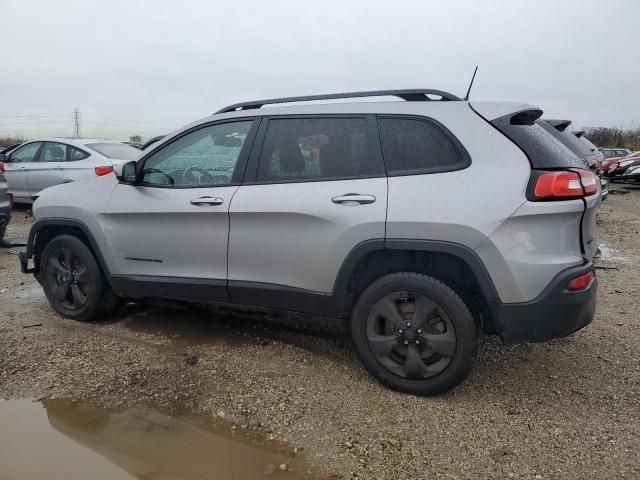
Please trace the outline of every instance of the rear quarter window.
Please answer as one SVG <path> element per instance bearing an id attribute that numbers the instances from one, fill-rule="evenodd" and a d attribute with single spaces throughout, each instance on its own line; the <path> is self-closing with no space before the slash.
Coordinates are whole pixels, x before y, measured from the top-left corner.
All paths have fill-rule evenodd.
<path id="1" fill-rule="evenodd" d="M 537 169 L 586 168 L 585 163 L 562 143 L 537 123 L 527 124 L 512 124 L 510 119 L 514 116 L 510 114 L 496 119 L 491 122 L 494 126 L 517 145 L 523 151 L 530 161 L 532 168 Z"/>
<path id="2" fill-rule="evenodd" d="M 463 169 L 470 165 L 470 157 L 455 138 L 441 126 L 435 122 L 428 119 L 384 117 L 378 119 L 385 163 L 389 175 L 406 175 L 445 172 Z"/>
<path id="3" fill-rule="evenodd" d="M 85 159 L 89 157 L 90 156 L 88 153 L 74 147 L 69 146 L 68 149 L 68 160 L 71 161 L 75 161 Z"/>

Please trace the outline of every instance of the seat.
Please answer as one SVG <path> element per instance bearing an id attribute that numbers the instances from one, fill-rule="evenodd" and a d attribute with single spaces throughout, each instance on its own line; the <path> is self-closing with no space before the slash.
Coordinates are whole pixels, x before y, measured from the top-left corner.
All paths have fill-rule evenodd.
<path id="1" fill-rule="evenodd" d="M 279 153 L 280 167 L 285 174 L 289 175 L 296 173 L 300 173 L 304 171 L 306 167 L 306 164 L 302 155 L 298 142 L 292 138 L 286 138 L 279 149 Z"/>
<path id="2" fill-rule="evenodd" d="M 59 146 L 55 145 L 46 149 L 45 160 L 50 161 L 64 161 L 65 154 L 64 149 Z"/>

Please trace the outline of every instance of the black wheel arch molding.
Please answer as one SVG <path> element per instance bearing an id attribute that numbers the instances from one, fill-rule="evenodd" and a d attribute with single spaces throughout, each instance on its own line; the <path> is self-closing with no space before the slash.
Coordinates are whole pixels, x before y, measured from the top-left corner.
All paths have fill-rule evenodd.
<path id="1" fill-rule="evenodd" d="M 109 283 L 117 294 L 137 298 L 153 297 L 216 303 L 220 302 L 261 307 L 335 318 L 348 318 L 349 309 L 355 301 L 350 290 L 354 276 L 359 268 L 370 268 L 365 264 L 369 254 L 384 254 L 388 252 L 416 252 L 445 254 L 455 257 L 468 266 L 474 276 L 485 299 L 495 301 L 499 296 L 486 268 L 477 254 L 471 249 L 461 244 L 443 241 L 415 239 L 386 239 L 380 238 L 367 240 L 355 246 L 346 257 L 339 270 L 331 293 L 312 291 L 284 285 L 236 280 L 191 278 L 138 275 L 120 275 L 111 273 L 90 228 L 79 219 L 55 218 L 40 219 L 31 227 L 25 252 L 19 256 L 23 273 L 38 273 L 38 263 L 36 257 L 33 268 L 28 268 L 28 262 L 35 255 L 38 234 L 49 228 L 71 227 L 81 232 L 88 242 Z"/>
<path id="2" fill-rule="evenodd" d="M 30 229 L 27 241 L 26 251 L 20 253 L 19 257 L 22 273 L 39 273 L 39 266 L 36 256 L 36 247 L 41 248 L 44 247 L 37 244 L 38 234 L 48 229 L 57 229 L 61 228 L 65 229 L 76 229 L 80 231 L 89 243 L 90 248 L 94 254 L 108 282 L 111 283 L 111 276 L 109 268 L 95 239 L 93 234 L 88 226 L 80 220 L 60 217 L 50 217 L 37 220 Z M 33 267 L 28 266 L 28 261 L 35 258 Z M 64 232 L 68 234 L 68 230 Z"/>

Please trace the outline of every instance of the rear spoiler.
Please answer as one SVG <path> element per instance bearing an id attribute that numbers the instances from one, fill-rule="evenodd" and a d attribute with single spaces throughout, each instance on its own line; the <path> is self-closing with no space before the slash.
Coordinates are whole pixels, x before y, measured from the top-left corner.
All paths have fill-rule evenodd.
<path id="1" fill-rule="evenodd" d="M 487 121 L 492 122 L 500 118 L 509 118 L 513 120 L 515 124 L 533 124 L 543 113 L 541 109 L 533 105 L 513 102 L 495 102 L 475 101 L 470 103 L 470 108 Z"/>
<path id="2" fill-rule="evenodd" d="M 544 120 L 559 131 L 564 132 L 567 128 L 572 122 L 568 120 L 546 119 L 546 118 L 542 120 Z"/>

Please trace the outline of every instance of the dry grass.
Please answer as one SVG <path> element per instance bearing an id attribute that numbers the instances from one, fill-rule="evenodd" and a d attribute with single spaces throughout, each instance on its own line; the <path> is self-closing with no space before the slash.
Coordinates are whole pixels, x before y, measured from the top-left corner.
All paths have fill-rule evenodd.
<path id="1" fill-rule="evenodd" d="M 0 148 L 4 148 L 14 144 L 26 142 L 26 139 L 22 137 L 18 137 L 8 136 L 6 137 L 0 137 Z"/>

